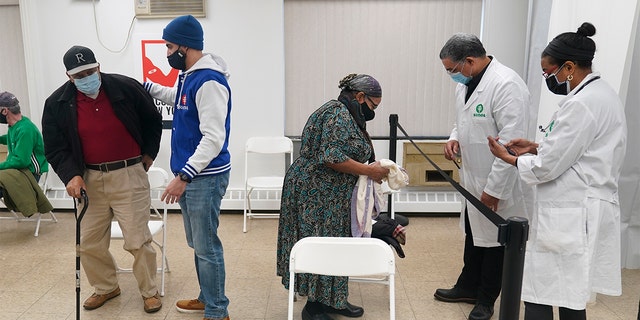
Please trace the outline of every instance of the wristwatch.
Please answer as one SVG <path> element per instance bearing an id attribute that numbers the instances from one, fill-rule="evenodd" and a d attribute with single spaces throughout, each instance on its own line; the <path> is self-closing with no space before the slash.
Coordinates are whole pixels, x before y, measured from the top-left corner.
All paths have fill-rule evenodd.
<path id="1" fill-rule="evenodd" d="M 178 175 L 179 179 L 188 183 L 191 183 L 192 179 L 186 174 L 182 172 L 179 172 Z"/>

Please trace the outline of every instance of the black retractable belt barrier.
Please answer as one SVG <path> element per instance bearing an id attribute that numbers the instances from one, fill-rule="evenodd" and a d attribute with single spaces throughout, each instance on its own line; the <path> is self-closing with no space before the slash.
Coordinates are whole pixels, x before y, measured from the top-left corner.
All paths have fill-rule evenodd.
<path id="1" fill-rule="evenodd" d="M 389 118 L 390 130 L 389 153 L 389 159 L 394 162 L 396 162 L 397 144 L 397 140 L 398 114 L 391 114 Z M 393 209 L 392 206 L 393 198 L 393 193 L 388 194 L 388 200 L 387 204 L 388 208 L 387 211 L 390 217 Z"/>
<path id="2" fill-rule="evenodd" d="M 397 139 L 397 133 L 393 127 L 394 123 L 424 158 L 469 202 L 473 205 L 489 220 L 498 227 L 498 242 L 505 247 L 503 269 L 500 311 L 499 320 L 511 320 L 519 318 L 521 292 L 526 244 L 529 227 L 527 218 L 517 217 L 510 217 L 506 220 L 501 217 L 455 181 L 432 161 L 417 145 L 406 132 L 398 122 L 398 116 L 393 113 L 390 117 L 390 123 L 392 127 L 391 133 L 391 137 Z M 395 141 L 392 141 L 395 147 Z M 393 156 L 395 159 L 395 152 Z"/>
<path id="3" fill-rule="evenodd" d="M 509 217 L 507 220 L 507 225 L 499 227 L 499 241 L 505 248 L 503 266 L 501 298 L 499 320 L 506 320 L 519 319 L 520 304 L 522 285 L 522 281 L 526 244 L 528 237 L 529 224 L 527 219 L 520 217 Z"/>
<path id="4" fill-rule="evenodd" d="M 493 211 L 454 180 L 431 160 L 418 146 L 409 136 L 398 122 L 397 126 L 409 140 L 418 151 L 440 174 L 459 192 L 480 211 L 482 212 L 484 216 L 488 219 L 495 225 L 499 227 L 507 222 L 500 216 Z"/>

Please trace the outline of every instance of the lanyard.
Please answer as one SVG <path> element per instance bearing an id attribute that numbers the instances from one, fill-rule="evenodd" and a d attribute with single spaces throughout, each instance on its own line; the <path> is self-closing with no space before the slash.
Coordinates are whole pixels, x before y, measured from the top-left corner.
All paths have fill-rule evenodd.
<path id="1" fill-rule="evenodd" d="M 574 95 L 578 94 L 582 89 L 592 82 L 598 79 L 600 79 L 600 76 L 597 76 L 593 78 L 588 81 L 574 93 Z"/>
<path id="2" fill-rule="evenodd" d="M 542 125 L 539 125 L 539 128 L 540 132 L 545 133 L 547 133 L 547 129 L 550 132 L 554 124 L 554 121 L 551 121 L 547 126 L 543 128 Z M 592 82 L 598 79 L 600 79 L 600 76 L 597 76 L 589 80 L 583 85 L 578 89 L 576 91 L 574 94 L 574 96 L 579 93 L 582 89 Z"/>

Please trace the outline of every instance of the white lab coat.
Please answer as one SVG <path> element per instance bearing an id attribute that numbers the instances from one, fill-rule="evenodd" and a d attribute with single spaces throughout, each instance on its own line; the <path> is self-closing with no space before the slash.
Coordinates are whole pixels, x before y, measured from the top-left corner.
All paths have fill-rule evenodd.
<path id="1" fill-rule="evenodd" d="M 618 201 L 618 182 L 626 146 L 626 126 L 624 108 L 615 91 L 601 78 L 583 86 L 598 73 L 592 73 L 560 102 L 560 107 L 553 116 L 544 138 L 539 145 L 537 155 L 519 156 L 518 169 L 523 181 L 536 185 L 536 213 L 530 223 L 530 234 L 526 252 L 522 296 L 522 300 L 540 304 L 560 306 L 577 310 L 585 309 L 592 292 L 614 295 L 621 295 L 620 244 L 620 211 Z M 578 94 L 574 92 L 584 86 Z"/>
<path id="2" fill-rule="evenodd" d="M 455 125 L 449 138 L 459 142 L 462 165 L 460 174 L 462 186 L 479 199 L 483 191 L 499 200 L 497 213 L 504 218 L 512 216 L 528 217 L 533 211 L 533 193 L 530 187 L 520 181 L 516 168 L 495 157 L 490 151 L 487 144 L 487 136 L 498 136 L 505 141 L 522 137 L 534 140 L 537 120 L 537 109 L 531 106 L 529 92 L 524 82 L 517 73 L 493 58 L 486 70 L 480 82 L 466 103 L 464 102 L 467 86 L 459 84 L 456 89 L 456 102 L 457 116 Z M 497 240 L 497 227 L 472 205 L 468 205 L 463 199 L 460 224 L 464 233 L 464 212 L 467 207 L 475 247 L 499 247 Z"/>

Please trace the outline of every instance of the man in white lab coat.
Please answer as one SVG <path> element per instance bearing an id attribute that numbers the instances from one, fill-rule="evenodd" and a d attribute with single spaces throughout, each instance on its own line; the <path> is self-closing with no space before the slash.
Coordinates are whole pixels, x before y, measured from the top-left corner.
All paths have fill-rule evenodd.
<path id="1" fill-rule="evenodd" d="M 453 80 L 457 83 L 455 104 L 457 112 L 456 122 L 444 150 L 446 159 L 454 160 L 458 154 L 462 157 L 461 184 L 486 205 L 505 219 L 511 216 L 528 217 L 533 208 L 532 192 L 520 181 L 516 169 L 491 154 L 486 145 L 486 136 L 498 136 L 506 141 L 519 136 L 534 138 L 538 110 L 531 106 L 529 92 L 524 82 L 516 72 L 500 63 L 495 57 L 488 56 L 480 40 L 472 34 L 455 34 L 446 42 L 439 55 L 444 67 Z M 475 208 L 463 201 L 461 216 L 461 226 L 465 233 L 464 266 L 454 287 L 450 289 L 437 289 L 434 295 L 436 299 L 447 302 L 464 302 L 476 304 L 469 316 L 469 320 L 483 320 L 492 318 L 494 304 L 500 292 L 504 249 L 497 241 L 497 227 Z"/>

